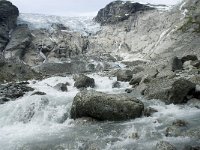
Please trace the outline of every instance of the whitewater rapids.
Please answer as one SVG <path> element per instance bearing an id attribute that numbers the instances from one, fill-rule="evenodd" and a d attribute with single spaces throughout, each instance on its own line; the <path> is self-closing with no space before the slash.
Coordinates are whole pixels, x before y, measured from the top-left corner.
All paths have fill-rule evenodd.
<path id="1" fill-rule="evenodd" d="M 74 86 L 74 81 L 72 76 L 63 77 L 57 76 L 38 81 L 30 81 L 29 86 L 33 87 L 37 91 L 45 92 L 48 95 L 31 95 L 34 91 L 28 93 L 23 97 L 13 101 L 0 105 L 0 144 L 2 150 L 42 150 L 46 149 L 50 150 L 74 150 L 83 149 L 87 144 L 105 150 L 145 150 L 143 149 L 153 150 L 158 141 L 165 140 L 177 146 L 181 149 L 185 144 L 200 144 L 200 142 L 195 139 L 187 137 L 165 137 L 165 130 L 167 126 L 171 125 L 174 120 L 179 119 L 189 122 L 191 127 L 198 127 L 199 123 L 200 109 L 186 105 L 166 105 L 160 101 L 156 100 L 147 101 L 138 96 L 143 102 L 145 106 L 149 106 L 158 110 L 158 112 L 154 113 L 152 117 L 143 117 L 133 120 L 118 122 L 105 122 L 87 121 L 87 119 L 79 119 L 75 121 L 69 118 L 70 110 L 74 97 L 79 92 Z M 89 76 L 95 79 L 96 85 L 95 90 L 110 93 L 124 93 L 125 89 L 129 88 L 129 84 L 125 82 L 121 82 L 121 88 L 117 89 L 112 89 L 112 83 L 116 81 L 116 77 L 107 77 L 95 74 L 90 74 Z M 70 85 L 68 88 L 68 92 L 62 92 L 55 89 L 54 86 L 59 83 L 66 83 L 67 81 Z M 133 138 L 133 133 L 137 133 L 139 137 L 138 139 Z"/>

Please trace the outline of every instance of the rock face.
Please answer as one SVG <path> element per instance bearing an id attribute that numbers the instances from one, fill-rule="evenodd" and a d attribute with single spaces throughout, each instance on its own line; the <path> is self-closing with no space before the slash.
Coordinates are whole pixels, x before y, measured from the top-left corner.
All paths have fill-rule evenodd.
<path id="1" fill-rule="evenodd" d="M 12 29 L 16 26 L 17 18 L 19 14 L 18 8 L 16 6 L 12 5 L 12 3 L 8 1 L 3 0 L 1 1 L 0 2 L 0 51 L 2 51 L 4 49 L 7 44 L 9 40 L 9 33 L 11 30 Z"/>
<path id="2" fill-rule="evenodd" d="M 94 88 L 95 87 L 95 83 L 94 79 L 86 76 L 82 74 L 83 75 L 81 75 L 77 78 L 75 83 L 74 84 L 75 87 L 79 89 L 81 88 L 85 88 L 89 87 Z"/>
<path id="3" fill-rule="evenodd" d="M 109 4 L 104 8 L 100 10 L 94 20 L 103 25 L 108 24 L 114 24 L 124 20 L 127 20 L 130 16 L 135 14 L 136 13 L 140 11 L 145 11 L 154 9 L 150 7 L 139 3 L 134 3 L 127 1 L 128 2 L 118 1 L 114 1 Z"/>
<path id="4" fill-rule="evenodd" d="M 21 25 L 17 27 L 16 27 L 13 32 L 12 32 L 10 41 L 9 42 L 4 51 L 4 55 L 6 59 L 12 59 L 10 58 L 15 59 L 22 60 L 23 57 L 26 52 L 26 49 L 27 51 L 29 45 L 30 45 L 32 38 L 31 33 L 27 25 Z"/>
<path id="5" fill-rule="evenodd" d="M 187 102 L 188 100 L 187 96 L 194 91 L 195 91 L 196 85 L 193 83 L 185 79 L 165 80 L 167 79 L 161 80 L 163 79 L 154 79 L 156 80 L 152 80 L 148 85 L 147 88 L 144 93 L 147 98 L 152 99 L 160 99 L 164 101 L 168 104 L 174 103 L 175 104 L 179 104 Z"/>
<path id="6" fill-rule="evenodd" d="M 74 120 L 75 119 L 83 117 L 90 117 L 94 118 L 98 120 L 110 120 L 114 121 L 121 120 L 133 119 L 141 116 L 143 111 L 144 107 L 143 103 L 136 99 L 137 98 L 131 97 L 131 98 L 125 95 L 121 94 L 119 95 L 107 94 L 99 92 L 91 91 L 84 91 L 79 93 L 78 93 L 74 99 L 71 110 L 71 116 Z"/>

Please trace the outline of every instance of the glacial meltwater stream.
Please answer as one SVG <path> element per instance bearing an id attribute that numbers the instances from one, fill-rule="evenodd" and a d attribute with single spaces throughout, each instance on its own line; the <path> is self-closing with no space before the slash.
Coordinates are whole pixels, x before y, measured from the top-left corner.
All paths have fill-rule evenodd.
<path id="1" fill-rule="evenodd" d="M 100 122 L 85 118 L 76 120 L 72 120 L 69 115 L 74 96 L 79 92 L 74 86 L 74 81 L 72 76 L 68 76 L 66 77 L 53 77 L 39 81 L 31 81 L 29 86 L 33 87 L 37 91 L 45 92 L 47 95 L 31 95 L 34 91 L 28 93 L 23 97 L 13 101 L 0 105 L 0 149 L 5 150 L 66 150 L 91 149 L 93 148 L 105 150 L 151 150 L 155 149 L 155 145 L 161 140 L 168 141 L 173 144 L 178 148 L 182 149 L 186 145 L 193 145 L 200 144 L 200 141 L 195 137 L 182 136 L 176 137 L 166 137 L 165 135 L 166 127 L 172 124 L 174 120 L 179 119 L 187 121 L 190 129 L 199 128 L 200 118 L 200 109 L 189 105 L 166 105 L 162 102 L 158 100 L 153 100 L 149 101 L 142 99 L 139 95 L 138 97 L 144 102 L 145 106 L 149 106 L 158 110 L 152 117 L 143 117 L 133 120 L 118 122 Z M 94 90 L 110 93 L 124 93 L 125 89 L 129 87 L 129 84 L 125 82 L 121 82 L 121 88 L 117 89 L 112 89 L 112 83 L 117 80 L 115 77 L 111 77 L 111 78 L 95 74 L 91 74 L 88 76 L 95 78 L 96 86 Z M 68 92 L 62 92 L 52 88 L 58 83 L 66 83 L 67 81 L 70 85 L 68 88 Z"/>

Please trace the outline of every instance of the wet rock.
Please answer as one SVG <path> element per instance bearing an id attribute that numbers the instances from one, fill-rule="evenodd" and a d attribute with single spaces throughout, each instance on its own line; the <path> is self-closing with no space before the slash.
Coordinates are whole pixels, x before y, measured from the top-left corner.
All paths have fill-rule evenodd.
<path id="1" fill-rule="evenodd" d="M 146 84 L 144 83 L 142 83 L 133 90 L 140 94 L 143 95 L 145 94 L 145 92 L 147 89 L 148 88 Z"/>
<path id="2" fill-rule="evenodd" d="M 157 143 L 156 148 L 156 150 L 176 150 L 175 146 L 174 146 L 168 142 L 164 141 L 160 141 L 162 142 Z"/>
<path id="3" fill-rule="evenodd" d="M 117 81 L 121 81 L 126 82 L 130 81 L 132 78 L 133 73 L 132 72 L 131 70 L 119 70 L 117 74 Z"/>
<path id="4" fill-rule="evenodd" d="M 197 56 L 195 55 L 187 55 L 181 58 L 182 63 L 186 62 L 187 61 L 191 61 L 189 60 L 194 61 L 198 60 Z"/>
<path id="5" fill-rule="evenodd" d="M 166 132 L 166 134 L 164 135 L 169 136 L 175 136 L 173 137 L 181 136 L 183 132 L 184 132 L 189 128 L 187 127 L 189 123 L 185 122 L 187 121 L 179 120 L 177 120 L 173 122 L 171 126 L 167 127 Z"/>
<path id="6" fill-rule="evenodd" d="M 94 79 L 86 76 L 82 74 L 76 79 L 76 82 L 74 84 L 75 87 L 79 89 L 81 88 L 85 88 L 89 87 L 94 88 L 95 87 L 95 83 Z"/>
<path id="7" fill-rule="evenodd" d="M 134 76 L 133 74 L 133 78 L 130 80 L 129 84 L 132 85 L 139 85 L 139 84 L 142 80 L 142 76 Z"/>
<path id="8" fill-rule="evenodd" d="M 128 2 L 118 1 L 114 1 L 109 4 L 104 8 L 100 10 L 95 18 L 95 21 L 102 24 L 102 25 L 109 24 L 115 24 L 121 21 L 126 20 L 132 15 L 140 11 L 140 12 L 143 11 L 152 10 L 153 8 L 146 5 L 145 5 L 138 3 L 133 3 L 126 1 Z"/>
<path id="9" fill-rule="evenodd" d="M 145 90 L 144 95 L 149 99 L 159 99 L 163 100 L 166 104 L 170 104 L 172 103 L 176 104 L 180 104 L 184 103 L 188 101 L 190 97 L 188 97 L 194 90 L 195 92 L 196 85 L 193 83 L 185 79 L 181 78 L 179 79 L 168 80 L 164 79 L 157 79 L 153 80 L 147 85 L 147 89 Z"/>
<path id="10" fill-rule="evenodd" d="M 121 85 L 120 82 L 117 81 L 112 84 L 112 88 L 120 88 Z"/>
<path id="11" fill-rule="evenodd" d="M 0 104 L 3 104 L 11 100 L 8 98 L 3 97 L 5 98 L 0 98 Z"/>
<path id="12" fill-rule="evenodd" d="M 195 60 L 197 61 L 193 61 L 192 60 L 191 65 L 199 69 L 200 67 L 200 60 Z"/>
<path id="13" fill-rule="evenodd" d="M 181 134 L 183 135 L 181 136 L 184 136 L 192 138 L 200 139 L 200 127 L 195 127 L 197 128 L 193 128 L 189 129 Z"/>
<path id="14" fill-rule="evenodd" d="M 133 89 L 126 89 L 125 92 L 128 93 L 132 93 L 133 91 Z"/>
<path id="15" fill-rule="evenodd" d="M 63 84 L 65 83 L 58 83 L 58 84 L 54 86 L 54 88 L 63 92 L 67 92 L 68 90 L 67 85 L 70 85 L 67 83 Z"/>
<path id="16" fill-rule="evenodd" d="M 101 150 L 101 149 L 98 145 L 97 143 L 91 142 L 85 142 L 87 143 L 83 144 L 84 145 L 80 147 L 79 150 Z"/>
<path id="17" fill-rule="evenodd" d="M 144 107 L 143 103 L 133 97 L 128 97 L 127 95 L 123 94 L 108 94 L 100 92 L 92 91 L 82 91 L 75 96 L 72 106 L 71 111 L 71 116 L 74 120 L 75 119 L 83 117 L 90 117 L 94 118 L 98 120 L 109 120 L 114 121 L 132 119 L 136 118 L 141 116 L 143 111 Z"/>
<path id="18" fill-rule="evenodd" d="M 46 95 L 46 93 L 38 91 L 37 91 L 32 94 L 30 95 Z"/>
<path id="19" fill-rule="evenodd" d="M 147 108 L 145 108 L 143 114 L 144 116 L 149 117 L 154 113 L 159 111 L 156 110 L 156 109 L 149 107 Z"/>
<path id="20" fill-rule="evenodd" d="M 187 103 L 187 105 L 191 107 L 195 107 L 199 109 L 200 109 L 200 100 L 198 99 L 192 98 L 194 99 L 189 100 Z"/>
<path id="21" fill-rule="evenodd" d="M 172 57 L 171 64 L 171 69 L 173 72 L 178 70 L 182 70 L 183 68 L 183 64 L 181 60 L 182 59 L 177 58 L 179 57 L 174 57 L 173 59 Z"/>
<path id="22" fill-rule="evenodd" d="M 200 146 L 193 146 L 187 145 L 189 146 L 185 146 L 183 150 L 200 150 Z"/>
<path id="23" fill-rule="evenodd" d="M 6 85 L 1 85 L 0 88 L 0 97 L 2 97 L 1 101 L 2 103 L 6 102 L 10 100 L 14 100 L 18 98 L 23 96 L 26 92 L 33 91 L 34 89 L 30 87 L 26 86 L 28 85 L 17 83 L 10 83 Z"/>

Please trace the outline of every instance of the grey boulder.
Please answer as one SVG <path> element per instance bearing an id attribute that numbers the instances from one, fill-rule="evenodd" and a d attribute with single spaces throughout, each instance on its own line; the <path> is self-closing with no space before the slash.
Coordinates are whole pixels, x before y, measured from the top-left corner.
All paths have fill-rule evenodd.
<path id="1" fill-rule="evenodd" d="M 133 74 L 131 70 L 119 70 L 117 73 L 117 81 L 129 82 L 132 78 Z"/>
<path id="2" fill-rule="evenodd" d="M 83 117 L 91 117 L 102 121 L 106 120 L 113 121 L 118 121 L 122 120 L 133 119 L 141 116 L 144 109 L 144 106 L 142 102 L 137 99 L 133 97 L 128 97 L 127 95 L 119 94 L 108 94 L 100 92 L 92 91 L 82 91 L 75 96 L 72 106 L 71 111 L 71 118 L 75 119 Z"/>
<path id="3" fill-rule="evenodd" d="M 186 102 L 191 98 L 187 97 L 194 92 L 192 91 L 195 91 L 196 85 L 193 83 L 185 79 L 181 78 L 179 79 L 175 79 L 171 80 L 167 79 L 155 79 L 150 82 L 147 86 L 146 90 L 144 91 L 144 95 L 149 99 L 159 99 L 163 100 L 166 104 L 170 104 L 172 103 L 177 104 L 181 104 Z"/>
<path id="4" fill-rule="evenodd" d="M 75 87 L 79 89 L 81 88 L 85 88 L 89 87 L 94 88 L 95 87 L 95 83 L 94 79 L 89 77 L 82 74 L 81 75 L 80 74 L 78 78 L 77 78 L 75 83 L 74 84 Z"/>

